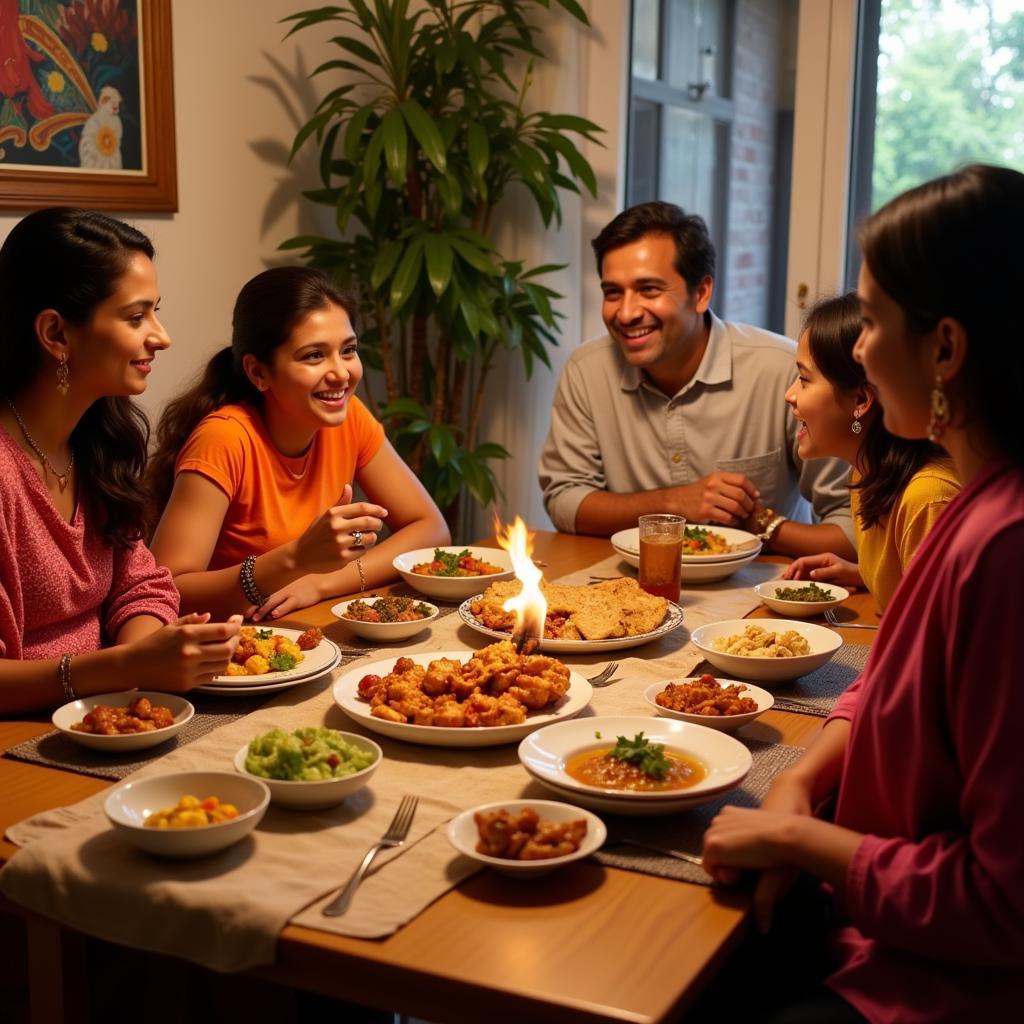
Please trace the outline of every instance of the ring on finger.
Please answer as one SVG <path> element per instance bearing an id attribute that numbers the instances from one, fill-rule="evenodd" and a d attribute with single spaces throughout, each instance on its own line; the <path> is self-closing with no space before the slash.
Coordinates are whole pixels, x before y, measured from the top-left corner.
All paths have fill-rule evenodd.
<path id="1" fill-rule="evenodd" d="M 354 546 L 363 546 L 363 532 L 360 530 L 354 530 L 352 536 Z"/>

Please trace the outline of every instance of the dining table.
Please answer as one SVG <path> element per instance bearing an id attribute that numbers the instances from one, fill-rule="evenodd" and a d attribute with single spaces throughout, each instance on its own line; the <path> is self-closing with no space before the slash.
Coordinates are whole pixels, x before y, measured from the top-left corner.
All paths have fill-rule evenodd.
<path id="1" fill-rule="evenodd" d="M 402 927 L 383 938 L 355 938 L 288 923 L 278 936 L 276 962 L 257 968 L 261 980 L 432 1021 L 556 1021 L 562 1024 L 608 1021 L 648 1024 L 679 1019 L 728 961 L 752 925 L 751 890 L 695 884 L 583 860 L 529 882 L 483 870 L 461 881 Z M 28 990 L 33 1022 L 72 1019 L 77 987 L 85 983 L 79 957 L 83 936 L 0 897 L 0 913 L 24 917 Z M 31 815 L 75 803 L 109 788 L 111 781 L 0 756 L 0 833 Z M 600 562 L 612 553 L 607 539 L 539 531 L 533 535 L 533 556 L 551 581 Z M 823 725 L 823 716 L 773 709 L 740 730 L 739 738 L 805 747 Z M 869 645 L 876 633 L 853 625 L 877 625 L 874 599 L 864 590 L 854 592 L 837 610 L 844 645 Z M 0 719 L 0 752 L 52 730 L 47 713 Z M 280 625 L 302 627 L 335 625 L 334 598 L 291 616 Z M 0 859 L 6 861 L 17 849 L 5 836 L 0 843 Z M 754 618 L 775 616 L 761 605 L 749 613 Z M 477 546 L 498 546 L 492 537 Z M 777 556 L 761 556 L 768 561 L 787 561 Z"/>

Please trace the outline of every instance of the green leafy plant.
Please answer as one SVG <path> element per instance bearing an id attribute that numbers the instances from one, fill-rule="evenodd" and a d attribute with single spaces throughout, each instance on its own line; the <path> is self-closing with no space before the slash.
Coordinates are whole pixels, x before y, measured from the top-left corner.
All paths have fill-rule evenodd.
<path id="1" fill-rule="evenodd" d="M 283 20 L 294 22 L 289 34 L 319 25 L 341 30 L 330 40 L 342 53 L 312 73 L 339 79 L 295 138 L 292 156 L 313 139 L 319 147 L 322 187 L 303 193 L 309 201 L 333 208 L 336 236 L 302 235 L 284 242 L 359 298 L 361 314 L 360 337 L 364 362 L 381 373 L 384 398 L 366 392 L 371 408 L 385 423 L 392 441 L 446 513 L 456 533 L 459 497 L 464 487 L 482 505 L 495 500 L 497 485 L 492 463 L 510 456 L 504 446 L 478 438 L 488 380 L 500 351 L 519 351 L 528 378 L 538 361 L 550 367 L 548 346 L 557 344 L 559 294 L 542 282 L 559 265 L 524 266 L 522 261 L 504 258 L 493 243 L 494 213 L 511 185 L 520 184 L 531 194 L 545 226 L 561 223 L 560 190 L 597 192 L 594 171 L 578 151 L 579 138 L 595 141 L 600 127 L 577 116 L 527 110 L 526 100 L 535 61 L 544 59 L 529 13 L 552 6 L 550 0 L 384 0 L 349 0 L 344 4 L 300 12 Z M 585 25 L 587 15 L 575 0 L 553 1 Z"/>

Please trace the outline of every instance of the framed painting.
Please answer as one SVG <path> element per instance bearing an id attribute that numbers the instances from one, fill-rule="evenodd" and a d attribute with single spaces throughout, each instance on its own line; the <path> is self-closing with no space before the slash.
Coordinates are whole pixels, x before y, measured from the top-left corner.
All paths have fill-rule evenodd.
<path id="1" fill-rule="evenodd" d="M 177 188 L 170 0 L 0 0 L 0 208 L 24 210 L 61 204 L 113 211 L 170 212 L 177 211 Z"/>

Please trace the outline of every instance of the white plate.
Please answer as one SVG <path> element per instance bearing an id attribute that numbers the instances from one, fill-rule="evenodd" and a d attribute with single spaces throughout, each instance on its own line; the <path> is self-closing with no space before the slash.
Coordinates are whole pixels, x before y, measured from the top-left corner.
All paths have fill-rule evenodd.
<path id="1" fill-rule="evenodd" d="M 739 785 L 750 770 L 752 757 L 746 746 L 722 732 L 668 718 L 629 716 L 589 718 L 547 726 L 526 737 L 519 745 L 519 760 L 534 777 L 558 790 L 560 794 L 574 800 L 596 798 L 617 809 L 616 813 L 642 813 L 625 809 L 644 806 L 684 808 L 711 801 Z M 664 792 L 636 792 L 612 790 L 580 783 L 565 771 L 566 762 L 574 755 L 613 743 L 618 735 L 632 737 L 641 731 L 648 739 L 693 756 L 707 766 L 707 776 L 688 789 Z"/>
<path id="2" fill-rule="evenodd" d="M 316 648 L 303 652 L 305 658 L 292 669 L 283 671 L 275 671 L 257 675 L 222 675 L 214 677 L 212 684 L 221 688 L 262 686 L 273 681 L 280 682 L 311 678 L 322 673 L 328 669 L 339 653 L 338 646 L 324 636 Z M 272 626 L 258 625 L 257 629 L 269 629 L 292 640 L 296 640 L 303 634 L 303 630 Z"/>
<path id="3" fill-rule="evenodd" d="M 124 691 L 115 693 L 79 698 L 57 709 L 53 714 L 51 720 L 54 726 L 62 733 L 83 746 L 112 753 L 119 753 L 139 750 L 155 746 L 175 736 L 194 716 L 194 707 L 188 700 L 173 694 L 145 691 Z M 141 697 L 148 698 L 154 706 L 168 707 L 174 715 L 174 723 L 170 726 L 147 732 L 111 736 L 87 733 L 74 730 L 70 726 L 81 722 L 85 715 L 96 706 L 126 707 Z"/>
<path id="4" fill-rule="evenodd" d="M 808 618 L 822 613 L 827 609 L 836 607 L 850 596 L 847 590 L 835 584 L 827 583 L 815 583 L 818 587 L 829 592 L 832 596 L 830 600 L 810 601 L 803 601 L 782 599 L 775 596 L 776 589 L 785 588 L 805 590 L 811 585 L 811 581 L 799 581 L 777 579 L 756 585 L 753 589 L 759 598 L 773 611 L 796 618 Z"/>
<path id="5" fill-rule="evenodd" d="M 755 551 L 745 556 L 726 561 L 711 561 L 703 563 L 683 563 L 681 567 L 681 582 L 684 586 L 722 581 L 757 559 L 760 551 Z M 616 553 L 628 564 L 636 568 L 639 568 L 639 557 L 615 546 Z"/>
<path id="6" fill-rule="evenodd" d="M 677 629 L 683 623 L 683 610 L 677 605 L 669 601 L 665 617 L 662 622 L 655 630 L 633 636 L 599 640 L 576 640 L 544 639 L 540 642 L 539 649 L 544 652 L 553 654 L 562 653 L 593 653 L 626 649 L 642 645 L 659 638 Z M 472 602 L 481 599 L 483 595 L 479 594 L 461 603 L 458 613 L 463 622 L 481 634 L 501 640 L 509 640 L 512 634 L 487 627 L 477 619 L 469 609 Z"/>
<path id="7" fill-rule="evenodd" d="M 473 747 L 494 746 L 517 741 L 534 731 L 552 723 L 572 718 L 589 705 L 592 695 L 590 682 L 576 672 L 571 672 L 569 691 L 552 709 L 529 712 L 525 722 L 515 725 L 465 728 L 425 726 L 394 722 L 371 716 L 370 705 L 359 697 L 357 687 L 363 677 L 370 674 L 384 676 L 391 672 L 397 659 L 393 656 L 350 670 L 335 682 L 333 692 L 335 702 L 352 720 L 374 732 L 408 742 L 434 746 L 457 747 Z M 427 666 L 431 661 L 445 658 L 467 662 L 474 651 L 456 651 L 428 652 L 406 655 L 417 664 Z"/>
<path id="8" fill-rule="evenodd" d="M 226 696 L 245 696 L 272 693 L 301 685 L 321 677 L 335 668 L 341 661 L 341 653 L 335 645 L 335 654 L 328 664 L 314 673 L 297 677 L 291 677 L 261 684 L 236 686 L 213 684 L 203 684 L 195 688 L 197 692 Z M 287 673 L 267 673 L 268 676 L 281 676 Z M 247 678 L 267 679 L 267 675 Z M 322 643 L 333 643 L 325 639 Z"/>
<path id="9" fill-rule="evenodd" d="M 428 627 L 439 615 L 438 607 L 427 602 L 421 602 L 431 609 L 431 613 L 424 618 L 411 621 L 381 622 L 366 622 L 345 617 L 345 612 L 354 601 L 345 601 L 332 606 L 331 611 L 354 635 L 378 642 L 394 642 L 410 638 Z M 361 599 L 370 606 L 380 598 L 370 597 Z"/>
<path id="10" fill-rule="evenodd" d="M 820 668 L 830 660 L 843 644 L 842 637 L 834 630 L 808 622 L 779 619 L 738 619 L 709 623 L 694 630 L 691 635 L 692 641 L 710 663 L 729 676 L 743 680 L 751 679 L 760 682 L 775 682 L 794 679 Z M 715 639 L 743 633 L 747 625 L 756 625 L 771 632 L 795 631 L 807 640 L 811 653 L 807 655 L 775 658 L 730 654 L 716 650 L 712 643 Z"/>
<path id="11" fill-rule="evenodd" d="M 687 677 L 679 679 L 665 680 L 653 684 L 645 689 L 644 697 L 658 715 L 726 732 L 733 731 L 753 721 L 774 705 L 774 698 L 771 693 L 752 684 L 724 678 L 716 678 L 717 682 L 723 686 L 740 685 L 745 688 L 740 696 L 749 697 L 756 702 L 757 710 L 746 713 L 724 716 L 703 715 L 677 711 L 663 707 L 656 702 L 655 698 L 670 682 L 681 683 L 696 682 L 701 677 Z"/>
<path id="12" fill-rule="evenodd" d="M 448 546 L 440 549 L 456 553 L 467 549 L 472 556 L 503 568 L 502 572 L 488 575 L 465 577 L 440 577 L 412 573 L 412 565 L 433 561 L 435 548 L 418 549 L 401 554 L 393 560 L 393 567 L 413 588 L 428 596 L 448 601 L 458 601 L 480 591 L 491 583 L 499 580 L 513 578 L 514 574 L 510 555 L 502 549 L 494 548 Z"/>
<path id="13" fill-rule="evenodd" d="M 729 561 L 760 552 L 762 545 L 760 540 L 754 535 L 746 531 L 712 524 L 687 524 L 687 528 L 698 526 L 719 534 L 734 548 L 730 552 L 718 554 L 682 554 L 682 564 L 701 564 L 714 561 Z M 612 534 L 611 540 L 612 546 L 622 553 L 627 553 L 639 558 L 639 528 L 635 527 Z"/>
<path id="14" fill-rule="evenodd" d="M 211 854 L 234 844 L 254 829 L 265 813 L 270 797 L 267 786 L 255 777 L 227 771 L 197 771 L 176 772 L 123 783 L 109 793 L 104 802 L 105 813 L 112 826 L 128 841 L 144 851 L 169 858 L 191 858 Z M 183 795 L 192 795 L 201 800 L 212 795 L 235 805 L 240 812 L 237 818 L 220 823 L 188 828 L 160 828 L 144 826 L 145 817 L 161 808 L 175 806 Z"/>
<path id="15" fill-rule="evenodd" d="M 562 866 L 587 857 L 600 848 L 607 838 L 607 831 L 602 821 L 592 813 L 561 802 L 523 799 L 491 803 L 466 810 L 450 821 L 446 830 L 447 839 L 458 852 L 503 874 L 514 876 L 538 877 Z M 476 813 L 504 809 L 512 813 L 520 813 L 525 807 L 537 811 L 541 821 L 557 823 L 582 819 L 587 822 L 587 831 L 579 848 L 573 854 L 542 860 L 517 860 L 492 857 L 476 851 L 479 833 L 474 817 Z"/>

